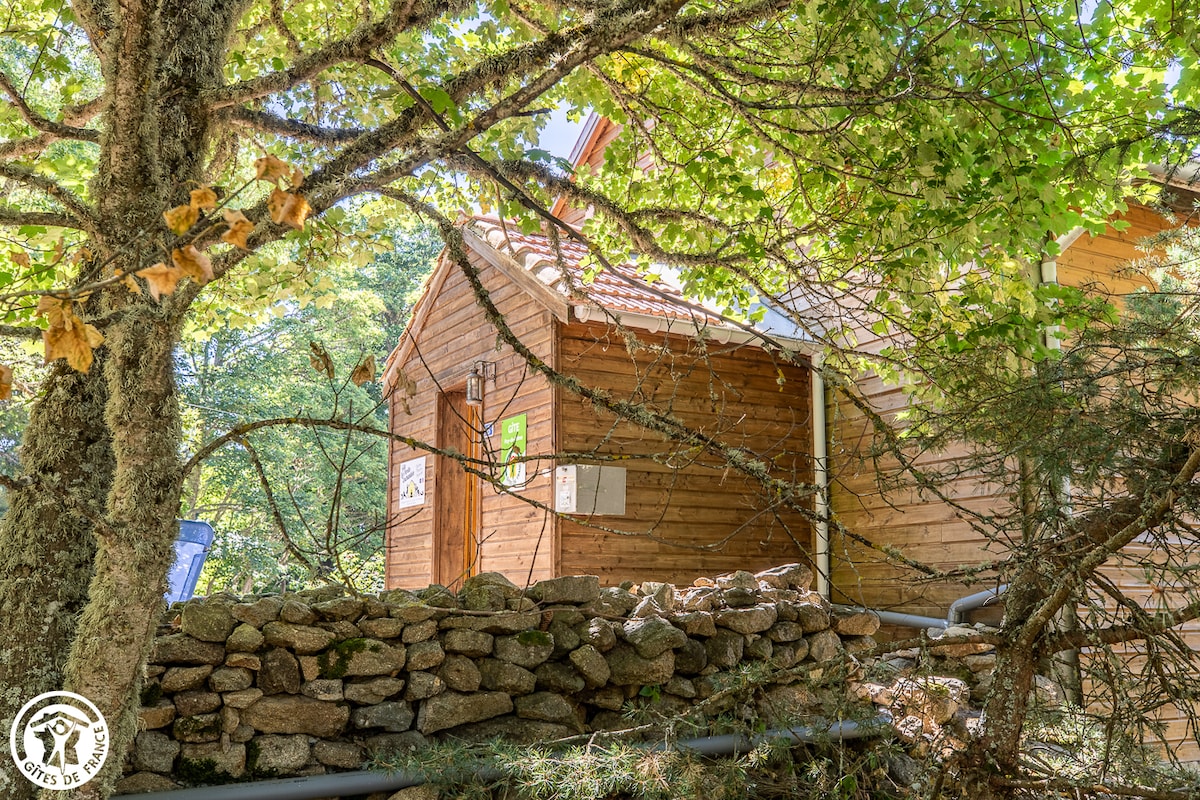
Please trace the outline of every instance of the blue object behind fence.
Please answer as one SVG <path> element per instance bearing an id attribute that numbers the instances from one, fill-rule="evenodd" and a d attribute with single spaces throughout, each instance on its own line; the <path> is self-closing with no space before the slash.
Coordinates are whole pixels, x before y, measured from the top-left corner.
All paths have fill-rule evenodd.
<path id="1" fill-rule="evenodd" d="M 214 539 L 214 530 L 207 522 L 187 520 L 179 520 L 180 533 L 175 545 L 176 559 L 168 575 L 169 588 L 166 598 L 168 602 L 185 601 L 192 597 L 209 549 Z"/>

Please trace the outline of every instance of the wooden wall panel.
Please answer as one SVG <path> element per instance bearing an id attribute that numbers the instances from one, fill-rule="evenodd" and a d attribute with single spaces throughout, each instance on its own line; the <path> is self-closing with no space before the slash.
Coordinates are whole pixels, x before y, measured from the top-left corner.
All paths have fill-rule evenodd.
<path id="1" fill-rule="evenodd" d="M 442 263 L 438 270 L 448 270 L 420 329 L 416 331 L 416 345 L 401 368 L 415 389 L 409 394 L 399 388 L 390 398 L 392 430 L 432 443 L 436 441 L 436 403 L 439 392 L 461 391 L 474 361 L 488 361 L 496 364 L 496 380 L 486 385 L 482 421 L 493 424 L 494 435 L 484 443 L 484 450 L 498 460 L 500 441 L 497 420 L 526 412 L 529 454 L 548 453 L 553 449 L 551 394 L 548 383 L 529 374 L 523 359 L 506 346 L 497 351 L 497 332 L 484 318 L 465 279 L 453 264 Z M 529 523 L 539 524 L 545 512 L 533 512 L 525 502 L 485 485 L 481 486 L 481 523 L 477 571 L 501 571 L 517 582 L 549 576 L 552 571 L 552 547 L 542 546 L 535 557 L 536 537 L 528 536 Z M 388 587 L 421 587 L 432 582 L 433 522 L 437 499 L 435 456 L 428 457 L 425 506 L 399 511 L 394 494 L 390 492 L 387 579 Z M 552 317 L 479 258 L 473 257 L 488 289 L 515 334 L 542 359 L 551 359 Z M 522 494 L 544 503 L 550 502 L 551 478 L 543 473 L 550 465 L 529 465 L 530 482 Z M 422 454 L 394 444 L 389 468 L 396 477 L 400 462 Z M 430 285 L 439 286 L 436 274 Z"/>
<path id="2" fill-rule="evenodd" d="M 876 478 L 897 466 L 891 458 L 876 461 L 868 457 L 875 433 L 867 418 L 844 396 L 833 395 L 830 406 L 831 504 L 838 521 L 854 533 L 880 545 L 898 548 L 902 553 L 937 568 L 977 565 L 1001 556 L 960 512 L 935 498 L 912 491 L 883 493 Z M 912 570 L 891 564 L 883 554 L 851 539 L 835 537 L 833 545 L 833 599 L 942 617 L 953 600 L 988 585 L 967 587 L 957 584 L 915 584 Z M 1111 226 L 1100 236 L 1081 235 L 1058 259 L 1059 282 L 1118 297 L 1150 283 L 1129 264 L 1147 254 L 1136 246 L 1143 237 L 1163 229 L 1167 221 L 1148 208 L 1133 205 L 1123 217 L 1131 226 L 1120 232 Z M 967 474 L 944 488 L 958 502 L 975 511 L 1003 513 L 1011 507 L 1006 490 Z M 876 375 L 863 375 L 856 386 L 873 409 L 891 421 L 909 404 L 901 387 L 885 385 Z M 954 452 L 922 455 L 917 462 L 929 467 L 953 463 Z M 863 331 L 859 347 L 870 352 L 891 343 Z"/>
<path id="3" fill-rule="evenodd" d="M 597 573 L 605 584 L 653 579 L 689 584 L 695 577 L 806 559 L 811 551 L 811 529 L 799 513 L 772 506 L 753 483 L 710 456 L 694 453 L 634 424 L 617 422 L 565 390 L 558 390 L 560 450 L 622 456 L 627 473 L 626 515 L 592 517 L 594 528 L 577 521 L 560 521 L 561 573 Z M 707 359 L 695 350 L 695 343 L 681 337 L 638 333 L 651 348 L 630 353 L 623 338 L 596 324 L 563 326 L 558 355 L 560 368 L 588 385 L 606 388 L 618 399 L 650 403 L 692 427 L 764 456 L 778 477 L 812 482 L 810 380 L 807 368 L 774 364 L 762 350 L 750 347 L 732 348 L 710 343 Z"/>
<path id="4" fill-rule="evenodd" d="M 1107 563 L 1101 571 L 1125 597 L 1148 609 L 1159 611 L 1178 609 L 1198 600 L 1196 588 L 1184 586 L 1180 577 L 1166 573 L 1149 576 L 1140 564 L 1163 564 L 1163 553 L 1148 542 L 1136 542 L 1125 549 L 1119 558 Z M 1198 732 L 1190 728 L 1188 717 L 1178 706 L 1168 705 L 1158 709 L 1150 716 L 1165 727 L 1161 735 L 1169 750 L 1183 761 L 1200 761 L 1200 746 L 1196 741 Z M 1192 682 L 1200 661 L 1200 619 L 1179 626 L 1180 640 L 1192 650 L 1192 664 L 1173 676 L 1163 673 L 1170 683 L 1182 685 Z M 1146 665 L 1143 648 L 1138 642 L 1114 647 L 1113 651 L 1125 664 L 1130 675 L 1139 676 Z M 1101 714 L 1111 703 L 1110 696 L 1103 686 L 1084 683 L 1089 708 Z M 1099 595 L 1094 602 L 1104 609 L 1103 616 L 1092 624 L 1112 623 L 1113 618 L 1124 620 L 1128 613 L 1116 611 L 1115 602 L 1106 595 Z M 1122 691 L 1126 699 L 1139 700 L 1141 686 L 1159 680 L 1158 669 L 1151 668 L 1146 678 L 1135 677 Z M 1195 543 L 1179 543 L 1172 562 L 1196 563 L 1197 559 Z M 1103 662 L 1100 654 L 1085 650 L 1080 656 L 1085 667 L 1091 661 L 1098 665 Z M 1192 558 L 1178 558 L 1183 552 L 1191 552 Z"/>

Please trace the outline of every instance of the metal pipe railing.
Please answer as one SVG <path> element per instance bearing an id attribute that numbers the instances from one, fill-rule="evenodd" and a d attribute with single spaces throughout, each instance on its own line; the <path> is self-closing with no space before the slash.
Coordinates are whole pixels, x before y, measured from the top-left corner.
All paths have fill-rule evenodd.
<path id="1" fill-rule="evenodd" d="M 857 612 L 869 612 L 876 615 L 881 623 L 912 628 L 937 628 L 943 630 L 962 623 L 965 613 L 985 605 L 1001 595 L 1008 588 L 1006 583 L 997 587 L 978 592 L 955 600 L 950 606 L 945 618 L 939 618 L 902 612 L 882 610 L 850 605 L 835 605 L 834 608 Z"/>
<path id="2" fill-rule="evenodd" d="M 331 797 L 394 791 L 428 782 L 424 776 L 405 773 L 363 770 L 357 771 L 165 791 L 119 796 L 147 800 L 315 800 Z M 883 713 L 866 722 L 840 721 L 822 725 L 800 726 L 771 730 L 749 737 L 737 734 L 719 735 L 678 741 L 673 743 L 658 742 L 645 744 L 647 748 L 658 751 L 669 748 L 690 750 L 702 755 L 720 756 L 747 751 L 760 744 L 783 739 L 798 743 L 851 740 L 880 734 L 891 721 L 890 715 Z M 490 767 L 481 767 L 469 773 L 484 782 L 504 777 L 502 773 Z"/>
<path id="3" fill-rule="evenodd" d="M 985 605 L 998 597 L 1009 587 L 1006 583 L 1001 585 L 960 598 L 952 603 L 947 614 L 947 622 L 951 625 L 956 625 L 961 623 L 966 612 L 976 609 Z"/>

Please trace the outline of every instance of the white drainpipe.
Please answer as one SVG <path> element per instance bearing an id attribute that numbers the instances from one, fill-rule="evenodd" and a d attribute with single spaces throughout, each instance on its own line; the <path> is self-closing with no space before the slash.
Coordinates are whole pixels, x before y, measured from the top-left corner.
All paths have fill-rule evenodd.
<path id="1" fill-rule="evenodd" d="M 814 510 L 817 520 L 815 529 L 817 590 L 822 597 L 830 598 L 831 554 L 829 531 L 829 484 L 827 428 L 825 383 L 820 371 L 823 363 L 822 353 L 817 352 L 812 355 L 811 390 L 813 442 L 814 478 L 815 489 Z"/>

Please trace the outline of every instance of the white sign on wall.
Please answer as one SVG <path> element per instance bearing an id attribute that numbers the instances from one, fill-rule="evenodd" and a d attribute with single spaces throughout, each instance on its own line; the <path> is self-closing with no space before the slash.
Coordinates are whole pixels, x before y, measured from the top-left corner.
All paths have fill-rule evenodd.
<path id="1" fill-rule="evenodd" d="M 424 505 L 425 493 L 426 458 L 422 456 L 403 462 L 399 465 L 398 498 L 398 507 L 402 509 Z"/>

